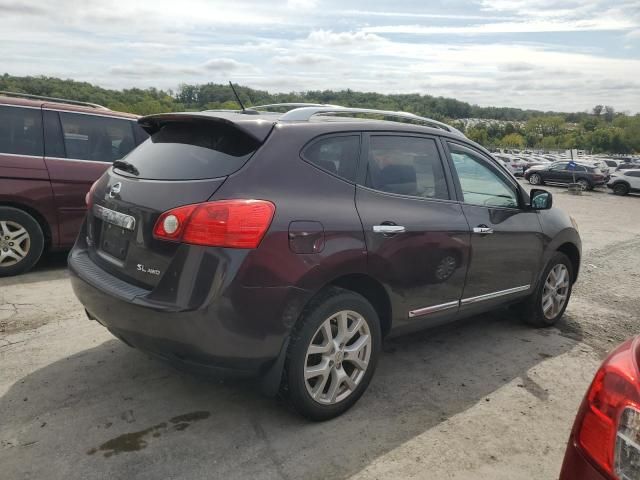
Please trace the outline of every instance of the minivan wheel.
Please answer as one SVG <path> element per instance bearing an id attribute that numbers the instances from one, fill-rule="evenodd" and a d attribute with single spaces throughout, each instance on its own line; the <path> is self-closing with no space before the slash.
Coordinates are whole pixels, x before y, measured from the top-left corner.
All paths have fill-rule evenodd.
<path id="1" fill-rule="evenodd" d="M 616 195 L 623 196 L 628 194 L 629 190 L 629 186 L 623 183 L 618 183 L 613 186 L 613 193 Z"/>
<path id="2" fill-rule="evenodd" d="M 534 294 L 518 305 L 524 322 L 536 327 L 546 327 L 554 325 L 562 316 L 567 308 L 572 291 L 573 265 L 568 257 L 560 252 L 556 252 L 547 265 L 541 276 L 541 279 Z"/>
<path id="3" fill-rule="evenodd" d="M 15 275 L 25 272 L 32 268 L 40 257 L 44 248 L 44 235 L 38 222 L 30 215 L 22 210 L 11 207 L 0 207 L 0 277 Z"/>
<path id="4" fill-rule="evenodd" d="M 542 179 L 540 175 L 535 173 L 530 175 L 529 180 L 530 184 L 535 185 L 541 185 L 542 183 Z"/>
<path id="5" fill-rule="evenodd" d="M 369 302 L 359 294 L 339 288 L 330 288 L 308 306 L 291 336 L 286 362 L 282 388 L 285 395 L 297 411 L 309 419 L 316 421 L 328 420 L 341 414 L 353 406 L 366 389 L 374 373 L 380 351 L 381 333 L 378 315 Z"/>

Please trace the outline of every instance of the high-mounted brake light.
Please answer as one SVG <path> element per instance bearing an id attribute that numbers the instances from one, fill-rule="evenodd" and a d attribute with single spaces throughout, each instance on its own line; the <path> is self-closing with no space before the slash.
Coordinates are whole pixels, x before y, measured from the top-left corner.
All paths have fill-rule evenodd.
<path id="1" fill-rule="evenodd" d="M 234 199 L 209 202 L 178 207 L 163 213 L 156 222 L 153 232 L 154 237 L 158 239 L 201 245 L 234 248 L 257 248 L 271 223 L 275 210 L 275 205 L 269 201 L 261 200 Z"/>
<path id="2" fill-rule="evenodd" d="M 637 356 L 640 340 L 627 342 L 614 351 L 608 358 L 597 373 L 586 396 L 577 419 L 577 442 L 587 455 L 601 468 L 613 478 L 621 479 L 640 478 L 640 383 Z"/>

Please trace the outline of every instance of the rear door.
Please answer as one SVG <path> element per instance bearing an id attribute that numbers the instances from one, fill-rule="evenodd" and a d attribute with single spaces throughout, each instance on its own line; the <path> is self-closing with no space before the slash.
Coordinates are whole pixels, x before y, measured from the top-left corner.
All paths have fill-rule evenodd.
<path id="1" fill-rule="evenodd" d="M 441 146 L 434 137 L 405 134 L 386 134 L 372 133 L 364 136 L 364 148 L 356 193 L 356 206 L 363 225 L 368 254 L 368 268 L 371 275 L 383 282 L 393 299 L 396 325 L 408 327 L 445 320 L 454 317 L 458 309 L 458 302 L 463 290 L 469 251 L 469 228 L 460 204 L 455 201 L 450 173 L 443 162 Z"/>
<path id="2" fill-rule="evenodd" d="M 101 176 L 114 160 L 122 158 L 137 145 L 134 133 L 134 121 L 113 117 L 73 112 L 65 112 L 45 109 L 43 113 L 45 130 L 45 161 L 50 176 L 59 222 L 60 243 L 64 246 L 72 245 L 77 235 L 86 212 L 85 196 L 94 181 Z"/>
<path id="3" fill-rule="evenodd" d="M 465 145 L 448 140 L 446 144 L 458 194 L 463 203 L 462 208 L 471 229 L 471 255 L 464 291 L 461 302 L 461 310 L 485 310 L 496 304 L 527 294 L 533 285 L 539 271 L 543 248 L 543 240 L 537 212 L 524 209 L 517 182 L 486 155 Z"/>

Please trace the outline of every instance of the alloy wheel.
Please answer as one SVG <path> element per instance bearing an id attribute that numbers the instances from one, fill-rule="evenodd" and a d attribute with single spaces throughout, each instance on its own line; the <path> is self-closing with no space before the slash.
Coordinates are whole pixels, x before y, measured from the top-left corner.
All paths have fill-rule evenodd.
<path id="1" fill-rule="evenodd" d="M 0 267 L 9 267 L 15 265 L 24 259 L 28 255 L 31 245 L 31 239 L 29 234 L 23 226 L 13 221 L 3 220 L 0 223 Z"/>
<path id="2" fill-rule="evenodd" d="M 540 183 L 540 177 L 538 174 L 534 174 L 530 176 L 530 183 L 534 185 L 539 185 Z"/>
<path id="3" fill-rule="evenodd" d="M 368 368 L 372 350 L 372 338 L 368 323 L 364 317 L 355 311 L 345 310 L 333 314 L 322 323 L 313 336 L 305 357 L 304 375 L 307 392 L 316 402 L 327 405 L 339 403 L 349 397 L 355 390 L 365 375 Z"/>
<path id="4" fill-rule="evenodd" d="M 549 273 L 545 281 L 542 294 L 542 307 L 544 315 L 548 320 L 552 320 L 562 311 L 568 299 L 569 288 L 570 284 L 569 273 L 568 269 L 565 265 L 560 263 L 555 265 Z"/>

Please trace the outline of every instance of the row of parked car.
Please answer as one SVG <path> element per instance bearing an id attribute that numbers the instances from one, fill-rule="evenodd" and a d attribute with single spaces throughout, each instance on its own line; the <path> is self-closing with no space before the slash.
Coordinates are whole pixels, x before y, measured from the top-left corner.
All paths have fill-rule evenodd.
<path id="1" fill-rule="evenodd" d="M 584 190 L 590 190 L 596 187 L 606 185 L 617 195 L 623 195 L 640 192 L 640 157 L 631 156 L 618 158 L 587 155 L 580 155 L 573 158 L 568 154 L 512 153 L 494 152 L 494 157 L 503 163 L 517 177 L 522 176 L 533 185 L 542 185 L 547 184 L 558 185 L 577 184 Z"/>

